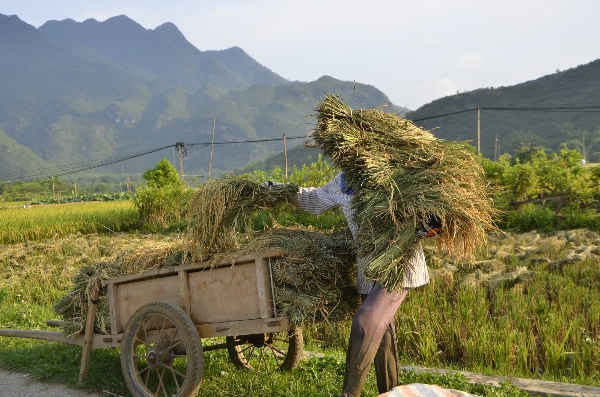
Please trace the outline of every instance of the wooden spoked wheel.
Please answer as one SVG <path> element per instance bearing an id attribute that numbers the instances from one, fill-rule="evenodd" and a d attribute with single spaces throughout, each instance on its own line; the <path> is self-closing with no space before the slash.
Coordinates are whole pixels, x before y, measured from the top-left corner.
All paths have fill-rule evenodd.
<path id="1" fill-rule="evenodd" d="M 241 368 L 252 370 L 266 371 L 278 369 L 285 370 L 290 370 L 296 367 L 301 360 L 303 349 L 303 342 L 302 331 L 300 327 L 291 327 L 288 332 L 256 334 L 237 336 L 231 336 L 226 338 L 226 344 L 230 359 L 235 365 Z"/>
<path id="2" fill-rule="evenodd" d="M 201 341 L 196 328 L 187 314 L 179 306 L 166 302 L 156 302 L 144 306 L 137 310 L 130 320 L 121 344 L 121 365 L 124 378 L 129 389 L 133 396 L 140 397 L 183 397 L 196 396 L 203 373 L 203 357 Z"/>

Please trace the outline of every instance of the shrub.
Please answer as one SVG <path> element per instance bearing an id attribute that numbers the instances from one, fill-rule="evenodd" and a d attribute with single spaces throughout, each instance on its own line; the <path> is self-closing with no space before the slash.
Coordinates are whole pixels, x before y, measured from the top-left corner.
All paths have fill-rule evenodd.
<path id="1" fill-rule="evenodd" d="M 596 231 L 600 230 L 600 215 L 597 210 L 593 209 L 570 208 L 567 210 L 563 211 L 563 216 L 559 218 L 558 228 L 563 229 L 569 229 L 588 228 Z"/>
<path id="2" fill-rule="evenodd" d="M 171 163 L 166 159 L 162 159 L 154 168 L 145 172 L 143 176 L 147 183 L 145 187 L 139 190 L 134 201 L 136 206 L 139 210 L 140 218 L 145 228 L 151 231 L 156 231 L 168 229 L 181 229 L 186 226 L 185 219 L 185 215 L 190 204 L 192 196 L 192 191 L 184 185 L 184 182 L 180 181 L 177 171 Z"/>
<path id="3" fill-rule="evenodd" d="M 537 230 L 543 232 L 549 232 L 555 229 L 555 212 L 548 208 L 533 204 L 525 204 L 517 210 L 511 212 L 507 215 L 506 228 L 522 231 Z"/>

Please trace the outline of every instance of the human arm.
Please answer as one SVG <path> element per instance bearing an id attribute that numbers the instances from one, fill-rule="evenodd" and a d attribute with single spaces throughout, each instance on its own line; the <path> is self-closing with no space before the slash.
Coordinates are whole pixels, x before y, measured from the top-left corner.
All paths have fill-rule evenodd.
<path id="1" fill-rule="evenodd" d="M 350 211 L 350 207 L 351 195 L 342 192 L 342 188 L 343 174 L 337 174 L 330 182 L 320 187 L 300 187 L 298 191 L 296 204 L 301 209 L 314 215 L 318 215 L 330 209 L 340 206 L 345 213 Z"/>
<path id="2" fill-rule="evenodd" d="M 338 175 L 331 181 L 322 187 L 298 187 L 296 198 L 292 203 L 301 209 L 314 215 L 318 215 L 330 209 L 344 204 L 344 200 L 349 200 L 349 196 L 342 194 L 340 190 L 340 180 Z M 286 184 L 278 182 L 266 181 L 261 185 L 268 189 L 280 188 Z"/>
<path id="3" fill-rule="evenodd" d="M 305 211 L 315 215 L 318 215 L 326 211 L 342 204 L 342 200 L 345 199 L 344 195 L 340 192 L 339 183 L 339 176 L 336 176 L 332 181 L 321 187 L 300 187 L 297 196 L 297 203 L 298 207 Z"/>

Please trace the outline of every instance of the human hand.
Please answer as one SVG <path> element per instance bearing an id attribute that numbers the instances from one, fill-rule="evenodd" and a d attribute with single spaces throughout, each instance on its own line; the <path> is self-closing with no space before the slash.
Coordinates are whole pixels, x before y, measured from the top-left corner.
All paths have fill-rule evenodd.
<path id="1" fill-rule="evenodd" d="M 283 184 L 279 182 L 276 182 L 270 180 L 263 182 L 261 185 L 262 187 L 270 189 L 271 188 L 276 187 L 274 186 L 279 186 L 283 185 Z"/>
<path id="2" fill-rule="evenodd" d="M 440 218 L 434 215 L 430 215 L 421 221 L 421 225 L 419 227 L 417 231 L 418 235 L 423 238 L 434 237 L 442 232 L 442 223 Z"/>

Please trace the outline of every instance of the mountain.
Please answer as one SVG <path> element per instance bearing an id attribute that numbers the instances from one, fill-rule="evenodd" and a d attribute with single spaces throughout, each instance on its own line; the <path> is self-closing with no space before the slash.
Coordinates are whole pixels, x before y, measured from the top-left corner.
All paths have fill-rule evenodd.
<path id="1" fill-rule="evenodd" d="M 8 179 L 16 177 L 32 171 L 32 169 L 42 170 L 46 168 L 46 163 L 42 160 L 28 148 L 15 142 L 12 138 L 8 137 L 0 128 L 0 153 L 2 154 L 0 157 L 0 169 L 4 175 L 6 175 Z"/>
<path id="2" fill-rule="evenodd" d="M 113 151 L 114 147 L 102 151 L 103 146 L 111 145 L 110 137 L 115 132 L 106 130 L 91 120 L 85 120 L 80 116 L 91 107 L 98 107 L 120 97 L 129 97 L 142 88 L 137 82 L 111 65 L 93 62 L 80 55 L 53 44 L 37 30 L 16 17 L 0 15 L 0 75 L 2 79 L 2 89 L 0 93 L 0 129 L 17 144 L 26 146 L 33 151 L 40 161 L 66 161 L 73 151 L 88 155 L 104 156 Z M 85 137 L 88 148 L 80 146 L 81 135 L 75 129 L 76 123 L 96 132 Z"/>
<path id="3" fill-rule="evenodd" d="M 406 110 L 394 106 L 385 95 L 374 87 L 353 82 L 345 82 L 326 76 L 312 82 L 290 82 L 255 61 L 239 47 L 217 51 L 201 51 L 194 47 L 172 22 L 148 30 L 126 16 L 117 16 L 101 22 L 91 19 L 81 22 L 71 20 L 49 21 L 37 29 L 14 16 L 0 15 L 0 74 L 3 84 L 0 96 L 0 181 L 66 170 L 98 160 L 120 158 L 144 151 L 181 142 L 190 143 L 184 163 L 186 174 L 206 173 L 210 155 L 209 143 L 215 121 L 215 141 L 254 139 L 304 135 L 311 129 L 313 108 L 325 93 L 337 93 L 353 105 L 363 107 L 382 106 L 399 113 Z M 282 149 L 281 142 L 255 144 L 215 145 L 213 170 L 237 169 Z M 153 155 L 135 158 L 104 169 L 110 172 L 140 172 L 151 167 L 163 156 L 175 161 L 175 152 L 162 150 Z"/>
<path id="4" fill-rule="evenodd" d="M 91 18 L 81 23 L 68 19 L 61 21 L 48 21 L 40 27 L 39 32 L 56 45 L 74 51 L 83 52 L 88 56 L 101 62 L 120 64 L 127 70 L 151 80 L 158 80 L 169 85 L 177 85 L 193 91 L 210 83 L 228 89 L 243 89 L 255 84 L 273 85 L 286 81 L 255 61 L 239 48 L 233 48 L 223 51 L 200 51 L 187 40 L 173 23 L 165 23 L 154 29 L 146 29 L 125 15 L 111 17 L 102 23 Z"/>
<path id="5" fill-rule="evenodd" d="M 508 87 L 484 88 L 441 98 L 408 113 L 407 117 L 414 120 L 434 115 L 449 113 L 476 107 L 528 108 L 559 107 L 599 106 L 600 102 L 600 59 L 584 65 L 558 72 L 530 81 Z M 484 110 L 480 111 L 481 137 L 481 149 L 484 155 L 492 158 L 503 152 L 512 153 L 523 145 L 541 146 L 556 151 L 561 144 L 582 134 L 581 130 L 589 131 L 588 135 L 600 136 L 600 112 L 561 112 L 510 110 Z M 476 130 L 475 111 L 422 121 L 418 124 L 432 131 L 439 137 L 452 140 L 469 140 L 475 145 Z M 591 150 L 592 160 L 599 161 L 599 147 Z"/>

